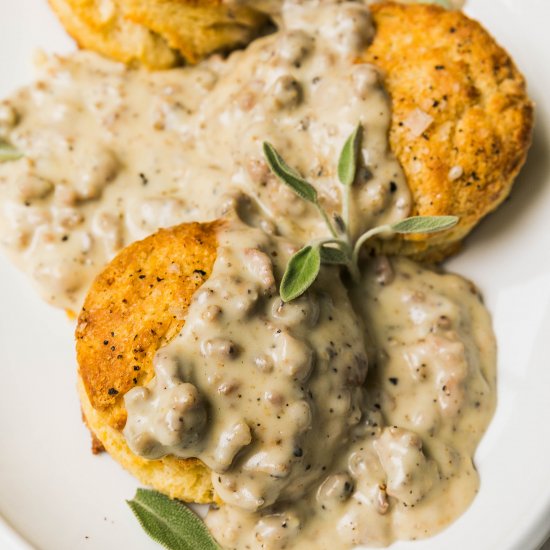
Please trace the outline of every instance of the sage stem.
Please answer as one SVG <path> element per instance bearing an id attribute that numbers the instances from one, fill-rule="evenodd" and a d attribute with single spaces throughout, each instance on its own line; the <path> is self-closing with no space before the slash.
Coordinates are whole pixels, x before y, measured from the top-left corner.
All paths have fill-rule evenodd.
<path id="1" fill-rule="evenodd" d="M 342 205 L 342 214 L 346 228 L 346 235 L 349 243 L 350 238 L 349 233 L 350 235 L 350 202 L 351 186 L 343 186 Z"/>
<path id="2" fill-rule="evenodd" d="M 368 240 L 374 236 L 381 233 L 392 230 L 391 225 L 383 225 L 371 229 L 363 234 L 357 241 L 354 247 L 352 258 L 352 263 L 358 270 L 358 261 L 360 250 L 363 244 Z"/>
<path id="3" fill-rule="evenodd" d="M 335 239 L 339 239 L 339 236 L 323 207 L 318 203 L 316 203 L 317 208 L 320 213 L 322 216 L 331 234 Z"/>

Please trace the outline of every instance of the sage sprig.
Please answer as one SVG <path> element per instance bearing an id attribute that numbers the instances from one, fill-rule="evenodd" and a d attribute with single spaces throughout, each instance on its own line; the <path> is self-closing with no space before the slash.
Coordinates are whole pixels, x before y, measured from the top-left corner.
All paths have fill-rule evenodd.
<path id="1" fill-rule="evenodd" d="M 264 142 L 263 148 L 266 161 L 273 174 L 282 182 L 288 186 L 301 198 L 315 205 L 330 232 L 331 237 L 318 240 L 303 247 L 290 258 L 280 285 L 280 294 L 283 301 L 288 302 L 300 296 L 313 284 L 319 273 L 321 264 L 341 265 L 347 268 L 354 281 L 358 282 L 360 275 L 358 263 L 361 249 L 366 241 L 379 234 L 398 234 L 431 233 L 450 229 L 458 223 L 459 218 L 455 216 L 416 216 L 407 218 L 391 224 L 386 224 L 372 228 L 364 233 L 353 244 L 350 233 L 350 202 L 351 190 L 356 178 L 359 162 L 359 155 L 363 128 L 359 124 L 345 142 L 340 154 L 337 168 L 338 178 L 342 186 L 342 216 L 336 216 L 338 231 L 320 202 L 317 191 L 313 185 L 301 176 L 297 170 L 289 166 L 270 143 Z"/>
<path id="2" fill-rule="evenodd" d="M 173 500 L 155 490 L 137 489 L 135 497 L 127 502 L 142 527 L 151 538 L 169 550 L 221 550 L 219 545 L 215 542 L 202 520 L 184 504 L 179 501 Z"/>
<path id="3" fill-rule="evenodd" d="M 0 140 L 0 162 L 4 162 L 16 160 L 22 158 L 23 154 L 13 146 L 11 144 L 4 142 Z"/>

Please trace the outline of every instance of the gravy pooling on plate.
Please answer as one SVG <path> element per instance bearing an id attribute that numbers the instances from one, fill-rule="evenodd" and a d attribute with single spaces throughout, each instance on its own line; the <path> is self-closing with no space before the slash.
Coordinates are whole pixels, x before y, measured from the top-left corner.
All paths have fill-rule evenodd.
<path id="1" fill-rule="evenodd" d="M 55 305 L 77 310 L 93 278 L 120 248 L 165 226 L 226 216 L 233 220 L 220 234 L 220 246 L 212 275 L 195 295 L 181 333 L 155 357 L 156 378 L 146 387 L 137 387 L 125 395 L 128 418 L 123 434 L 134 453 L 152 459 L 167 455 L 200 458 L 212 471 L 212 485 L 225 505 L 210 511 L 206 522 L 225 548 L 350 548 L 357 544 L 386 545 L 397 539 L 425 537 L 438 531 L 464 511 L 477 491 L 479 481 L 471 458 L 495 407 L 495 344 L 489 317 L 472 285 L 457 276 L 437 273 L 403 259 L 369 261 L 361 283 L 348 295 L 336 269 L 326 267 L 310 292 L 293 302 L 283 305 L 276 288 L 289 255 L 308 239 L 326 235 L 315 208 L 301 201 L 270 174 L 261 154 L 261 142 L 268 140 L 315 185 L 329 213 L 340 209 L 340 191 L 334 164 L 343 141 L 359 121 L 363 125 L 362 167 L 353 190 L 352 234 L 407 217 L 412 203 L 403 174 L 387 143 L 391 107 L 374 66 L 353 63 L 375 34 L 368 8 L 361 3 L 288 4 L 282 10 L 283 28 L 224 60 L 215 57 L 196 67 L 153 73 L 128 69 L 85 52 L 43 61 L 41 79 L 3 103 L 0 109 L 0 136 L 26 153 L 23 159 L 0 165 L 0 240 L 10 255 L 33 279 L 43 296 Z M 256 212 L 236 220 L 243 195 Z"/>

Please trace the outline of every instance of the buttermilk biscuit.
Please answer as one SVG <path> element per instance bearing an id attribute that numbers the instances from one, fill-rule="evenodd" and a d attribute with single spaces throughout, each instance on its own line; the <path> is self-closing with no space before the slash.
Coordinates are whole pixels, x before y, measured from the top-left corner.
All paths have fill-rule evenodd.
<path id="1" fill-rule="evenodd" d="M 136 385 L 144 385 L 154 377 L 153 359 L 155 352 L 178 334 L 183 326 L 185 315 L 193 294 L 210 275 L 216 256 L 218 223 L 186 224 L 159 231 L 153 235 L 122 250 L 95 280 L 89 292 L 79 317 L 75 336 L 79 371 L 78 387 L 84 418 L 96 440 L 96 449 L 100 444 L 123 466 L 143 483 L 173 497 L 195 502 L 211 502 L 215 500 L 208 469 L 197 459 L 181 459 L 171 456 L 156 460 L 147 460 L 132 453 L 128 447 L 121 431 L 127 421 L 123 395 Z"/>
<path id="2" fill-rule="evenodd" d="M 220 0 L 49 0 L 51 6 L 68 32 L 80 47 L 93 50 L 107 57 L 129 64 L 139 64 L 151 69 L 162 69 L 178 65 L 183 61 L 194 63 L 214 52 L 225 51 L 247 43 L 257 34 L 267 19 L 265 15 L 245 5 L 230 5 Z"/>
<path id="3" fill-rule="evenodd" d="M 254 38 L 267 19 L 266 16 L 253 8 L 254 2 L 232 4 L 219 0 L 118 0 L 124 15 L 127 19 L 148 28 L 162 36 L 172 48 L 178 51 L 187 62 L 196 63 L 209 54 L 218 51 L 226 51 L 237 46 L 246 44 Z"/>
<path id="4" fill-rule="evenodd" d="M 514 180 L 525 160 L 530 143 L 533 124 L 533 106 L 527 95 L 525 81 L 508 55 L 479 24 L 458 11 L 447 11 L 435 5 L 385 3 L 373 5 L 372 10 L 377 29 L 375 39 L 362 60 L 373 63 L 383 71 L 386 86 L 392 102 L 390 144 L 404 170 L 413 198 L 413 215 L 458 215 L 461 221 L 453 230 L 427 236 L 411 236 L 379 243 L 382 251 L 392 254 L 404 254 L 427 260 L 438 260 L 457 250 L 460 242 L 483 217 L 495 209 L 508 195 Z"/>
<path id="5" fill-rule="evenodd" d="M 181 57 L 178 51 L 171 48 L 163 37 L 153 32 L 144 26 L 129 20 L 123 17 L 119 8 L 115 3 L 101 3 L 96 0 L 48 0 L 66 30 L 81 48 L 89 49 L 116 60 L 132 65 L 142 65 L 149 68 L 161 69 L 171 67 L 181 62 Z"/>

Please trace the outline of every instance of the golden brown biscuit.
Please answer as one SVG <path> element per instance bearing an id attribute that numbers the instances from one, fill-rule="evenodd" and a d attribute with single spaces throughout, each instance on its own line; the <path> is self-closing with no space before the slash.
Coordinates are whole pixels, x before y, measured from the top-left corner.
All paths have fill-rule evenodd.
<path id="1" fill-rule="evenodd" d="M 151 461 L 135 455 L 130 451 L 121 432 L 126 420 L 123 397 L 126 392 L 137 385 L 144 385 L 154 376 L 153 359 L 155 352 L 179 333 L 184 323 L 184 317 L 194 292 L 209 277 L 216 255 L 218 222 L 203 224 L 185 224 L 169 229 L 161 230 L 153 235 L 124 249 L 117 256 L 94 281 L 79 317 L 75 336 L 79 369 L 79 392 L 85 421 L 95 437 L 116 460 L 142 482 L 174 497 L 196 502 L 210 502 L 214 500 L 209 471 L 196 459 L 185 460 L 172 457 Z"/>
<path id="2" fill-rule="evenodd" d="M 383 243 L 380 248 L 386 253 L 410 255 L 427 260 L 438 260 L 457 250 L 461 241 L 483 217 L 495 209 L 508 195 L 514 179 L 525 161 L 533 126 L 533 106 L 527 95 L 525 81 L 508 55 L 479 24 L 458 11 L 448 11 L 436 6 L 385 3 L 371 6 L 378 33 L 363 60 L 374 63 L 384 72 L 386 86 L 392 101 L 391 147 L 403 167 L 413 198 L 413 215 L 457 215 L 461 218 L 458 226 L 450 231 L 429 236 L 412 236 Z"/>
<path id="3" fill-rule="evenodd" d="M 244 4 L 229 4 L 219 0 L 118 0 L 127 19 L 143 25 L 162 36 L 172 48 L 178 50 L 187 62 L 196 63 L 212 52 L 227 50 L 251 42 L 267 19 L 265 15 Z"/>
<path id="4" fill-rule="evenodd" d="M 265 15 L 245 5 L 228 5 L 220 0 L 111 0 L 107 2 L 98 0 L 49 0 L 51 6 L 68 32 L 81 47 L 93 50 L 113 59 L 129 64 L 140 64 L 152 69 L 163 69 L 180 64 L 182 60 L 193 63 L 216 51 L 225 51 L 248 42 L 255 36 L 267 19 Z"/>
<path id="5" fill-rule="evenodd" d="M 48 0 L 67 31 L 80 47 L 93 50 L 103 55 L 128 64 L 137 64 L 152 68 L 159 69 L 171 67 L 181 62 L 180 54 L 169 46 L 165 39 L 140 24 L 128 20 L 122 16 L 119 8 L 113 3 L 108 11 L 104 7 L 108 4 L 101 4 L 95 0 Z"/>

